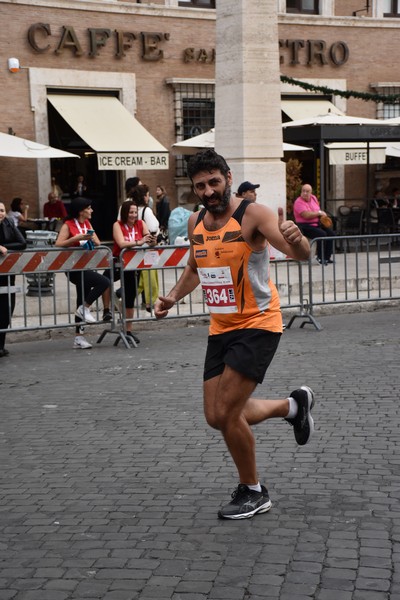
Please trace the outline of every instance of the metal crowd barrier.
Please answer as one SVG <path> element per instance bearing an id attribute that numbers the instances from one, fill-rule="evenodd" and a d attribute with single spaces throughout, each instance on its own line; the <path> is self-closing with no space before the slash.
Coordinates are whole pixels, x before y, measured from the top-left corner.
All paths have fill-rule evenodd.
<path id="1" fill-rule="evenodd" d="M 333 240 L 333 264 L 327 265 L 316 265 L 311 257 L 308 263 L 308 313 L 312 314 L 316 307 L 358 303 L 387 301 L 400 299 L 400 232 L 390 234 L 374 234 L 358 236 L 339 236 L 314 239 L 310 244 L 311 248 L 311 256 L 314 256 L 318 241 Z"/>
<path id="2" fill-rule="evenodd" d="M 311 242 L 311 258 L 307 261 L 298 261 L 286 258 L 271 260 L 270 266 L 271 277 L 279 290 L 282 310 L 290 310 L 291 315 L 287 328 L 298 318 L 302 320 L 300 327 L 310 324 L 320 331 L 321 327 L 315 317 L 315 309 L 327 306 L 400 299 L 400 234 L 391 234 L 352 236 L 338 236 L 331 238 L 334 243 L 333 264 L 325 266 L 318 264 L 314 257 L 317 239 Z M 112 288 L 114 288 L 114 268 L 111 250 L 104 246 L 91 251 L 53 248 L 12 253 L 0 258 L 0 275 L 16 275 L 17 304 L 10 328 L 6 332 L 61 328 L 74 326 L 75 300 L 75 286 L 70 283 L 65 273 L 90 269 L 102 271 L 109 269 Z M 187 262 L 189 254 L 189 246 L 161 246 L 136 250 L 125 249 L 120 256 L 121 279 L 120 284 L 121 300 L 111 293 L 112 322 L 104 326 L 99 342 L 109 333 L 116 334 L 115 346 L 121 339 L 126 348 L 133 346 L 126 336 L 125 290 L 123 272 L 136 271 L 138 275 L 149 276 L 148 296 L 166 295 L 178 280 Z M 201 288 L 199 287 L 171 309 L 168 319 L 207 317 L 208 311 Z M 41 294 L 40 283 L 37 298 L 27 298 L 27 276 L 48 273 L 54 274 L 54 293 L 51 297 Z M 149 313 L 142 306 L 141 294 L 137 293 L 132 321 L 137 323 L 154 320 L 152 301 Z M 0 292 L 8 294 L 10 304 L 12 291 L 3 285 Z M 96 319 L 101 323 L 99 306 L 95 306 Z M 158 281 L 148 275 L 157 272 Z M 154 280 L 158 289 L 154 290 Z"/>
<path id="3" fill-rule="evenodd" d="M 12 317 L 9 328 L 0 330 L 8 333 L 23 331 L 75 327 L 76 293 L 76 287 L 69 281 L 68 274 L 72 272 L 81 272 L 83 281 L 84 272 L 88 270 L 103 271 L 109 268 L 113 284 L 112 254 L 109 248 L 101 246 L 90 251 L 79 248 L 62 249 L 53 247 L 37 250 L 27 250 L 20 252 L 10 252 L 0 258 L 0 275 L 7 277 L 10 284 L 10 276 L 16 276 L 15 290 L 10 289 L 10 285 L 0 288 L 0 293 L 8 293 L 8 309 L 10 313 L 11 293 L 17 292 L 16 308 Z M 45 280 L 42 275 L 53 276 L 53 294 L 49 296 Z M 29 293 L 29 287 L 32 276 L 36 276 L 37 288 L 34 298 Z M 97 317 L 97 321 L 101 322 L 98 303 L 96 304 L 94 313 Z M 116 328 L 114 319 L 111 324 L 111 328 Z M 56 274 L 63 275 L 57 278 Z"/>

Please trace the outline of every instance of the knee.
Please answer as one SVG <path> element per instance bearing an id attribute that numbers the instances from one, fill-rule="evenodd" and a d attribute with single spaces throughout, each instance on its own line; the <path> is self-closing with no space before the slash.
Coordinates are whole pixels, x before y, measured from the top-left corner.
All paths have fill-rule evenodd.
<path id="1" fill-rule="evenodd" d="M 209 426 L 215 429 L 223 432 L 228 426 L 231 419 L 230 412 L 228 411 L 224 411 L 223 407 L 219 406 L 214 408 L 212 411 L 206 411 L 205 414 L 206 420 Z"/>
<path id="2" fill-rule="evenodd" d="M 217 415 L 213 412 L 209 411 L 205 411 L 205 416 L 207 424 L 212 428 L 216 430 L 220 430 L 219 421 Z"/>

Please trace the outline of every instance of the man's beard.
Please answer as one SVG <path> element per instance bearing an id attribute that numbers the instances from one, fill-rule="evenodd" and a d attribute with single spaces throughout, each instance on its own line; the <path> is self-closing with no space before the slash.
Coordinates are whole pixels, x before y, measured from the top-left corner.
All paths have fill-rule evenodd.
<path id="1" fill-rule="evenodd" d="M 203 197 L 202 202 L 207 211 L 213 214 L 221 214 L 225 212 L 229 204 L 231 196 L 231 186 L 226 185 L 225 189 L 222 195 L 218 193 L 214 192 L 213 196 L 210 198 Z M 215 199 L 221 200 L 218 204 L 213 204 L 211 205 L 207 202 L 210 200 L 214 200 Z"/>

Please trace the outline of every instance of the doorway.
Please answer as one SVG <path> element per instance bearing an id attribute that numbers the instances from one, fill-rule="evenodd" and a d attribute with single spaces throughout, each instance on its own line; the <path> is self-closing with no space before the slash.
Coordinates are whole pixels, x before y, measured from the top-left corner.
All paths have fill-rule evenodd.
<path id="1" fill-rule="evenodd" d="M 73 196 L 78 176 L 83 175 L 87 188 L 85 195 L 92 200 L 93 215 L 92 224 L 100 240 L 104 242 L 112 240 L 112 227 L 117 217 L 118 209 L 118 200 L 120 196 L 119 179 L 116 171 L 99 171 L 97 164 L 97 155 L 76 132 L 69 125 L 48 101 L 47 107 L 49 138 L 50 145 L 78 154 L 80 159 L 51 159 L 51 176 L 55 177 L 57 185 L 62 189 L 62 199 L 67 209 Z"/>

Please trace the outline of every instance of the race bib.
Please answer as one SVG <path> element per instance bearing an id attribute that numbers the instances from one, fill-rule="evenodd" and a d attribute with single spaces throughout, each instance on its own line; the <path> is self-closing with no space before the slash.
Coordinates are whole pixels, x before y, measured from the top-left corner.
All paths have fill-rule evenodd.
<path id="1" fill-rule="evenodd" d="M 197 268 L 200 281 L 203 291 L 204 298 L 211 313 L 233 313 L 238 311 L 237 306 L 231 271 L 230 267 L 213 267 L 209 268 Z"/>

